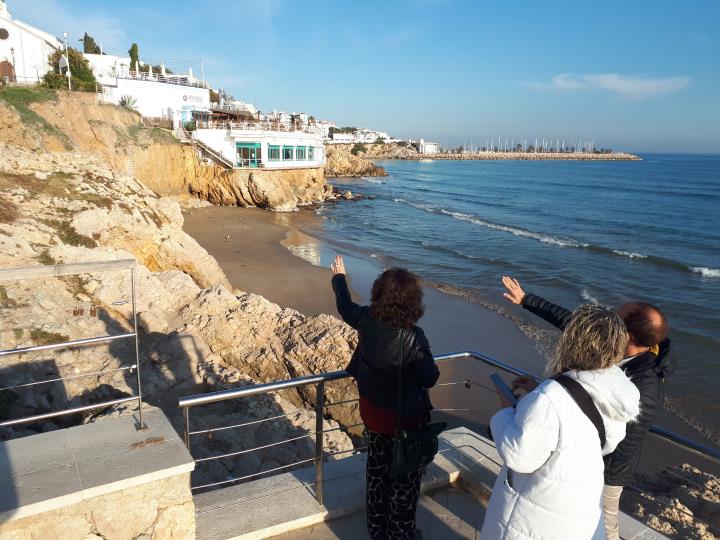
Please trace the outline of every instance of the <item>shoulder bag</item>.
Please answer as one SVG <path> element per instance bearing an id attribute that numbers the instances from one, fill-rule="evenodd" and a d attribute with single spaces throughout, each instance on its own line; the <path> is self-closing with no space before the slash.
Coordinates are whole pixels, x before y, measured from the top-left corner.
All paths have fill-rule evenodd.
<path id="1" fill-rule="evenodd" d="M 579 382 L 568 376 L 564 374 L 554 377 L 554 380 L 563 386 L 573 399 L 582 411 L 593 424 L 597 430 L 601 445 L 601 449 L 605 447 L 606 441 L 606 433 L 604 423 L 601 415 L 589 394 Z"/>
<path id="2" fill-rule="evenodd" d="M 404 330 L 400 329 L 400 344 L 398 360 L 397 410 L 396 415 L 396 428 L 394 437 L 393 454 L 389 470 L 391 476 L 396 477 L 418 471 L 432 462 L 438 451 L 438 436 L 447 426 L 445 422 L 427 424 L 417 429 L 409 430 L 402 428 L 402 375 Z"/>

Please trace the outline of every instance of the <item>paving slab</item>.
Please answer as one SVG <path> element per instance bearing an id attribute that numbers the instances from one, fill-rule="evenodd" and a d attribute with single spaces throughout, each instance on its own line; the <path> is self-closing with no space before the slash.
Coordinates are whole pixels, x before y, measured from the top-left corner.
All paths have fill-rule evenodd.
<path id="1" fill-rule="evenodd" d="M 67 429 L 32 435 L 32 443 L 25 437 L 7 441 L 2 444 L 3 449 L 0 453 L 0 470 L 5 471 L 13 476 L 18 476 L 41 470 L 55 467 L 59 465 L 73 462 L 73 454 Z"/>

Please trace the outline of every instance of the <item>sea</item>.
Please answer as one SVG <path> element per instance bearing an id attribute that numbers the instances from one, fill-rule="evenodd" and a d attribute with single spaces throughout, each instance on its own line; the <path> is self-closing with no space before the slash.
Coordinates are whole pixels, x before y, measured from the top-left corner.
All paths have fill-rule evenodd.
<path id="1" fill-rule="evenodd" d="M 361 193 L 367 198 L 353 203 L 327 204 L 316 210 L 324 225 L 316 232 L 324 242 L 350 245 L 381 261 L 383 266 L 405 265 L 429 282 L 485 304 L 503 305 L 501 277 L 508 274 L 518 279 L 524 289 L 571 309 L 586 301 L 614 307 L 631 299 L 650 302 L 663 310 L 669 321 L 671 338 L 681 358 L 676 372 L 666 380 L 667 407 L 689 422 L 710 432 L 716 441 L 720 429 L 720 155 L 645 154 L 640 161 L 378 161 L 388 172 L 387 178 L 335 179 L 337 188 Z"/>

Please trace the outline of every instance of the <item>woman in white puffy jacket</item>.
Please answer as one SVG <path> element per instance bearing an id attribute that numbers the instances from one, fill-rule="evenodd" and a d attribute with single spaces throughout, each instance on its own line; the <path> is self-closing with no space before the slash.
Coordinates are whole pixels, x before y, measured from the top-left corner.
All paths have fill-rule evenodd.
<path id="1" fill-rule="evenodd" d="M 516 407 L 504 407 L 491 419 L 491 430 L 498 452 L 504 463 L 493 489 L 481 534 L 482 540 L 503 539 L 541 539 L 584 540 L 605 538 L 601 521 L 601 498 L 603 486 L 603 455 L 611 452 L 625 436 L 625 425 L 639 414 L 639 392 L 617 365 L 621 360 L 628 339 L 624 323 L 613 311 L 597 306 L 586 304 L 577 308 L 559 343 L 555 359 L 548 366 L 548 374 L 552 376 L 563 373 L 579 382 L 591 397 L 602 418 L 606 435 L 606 444 L 602 449 L 598 430 L 561 384 L 553 380 L 546 380 L 519 401 Z"/>

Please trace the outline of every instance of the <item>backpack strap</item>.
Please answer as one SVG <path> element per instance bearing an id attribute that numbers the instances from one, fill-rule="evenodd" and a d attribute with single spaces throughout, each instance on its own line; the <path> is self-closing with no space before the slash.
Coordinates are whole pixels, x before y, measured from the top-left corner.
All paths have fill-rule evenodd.
<path id="1" fill-rule="evenodd" d="M 604 423 L 601 415 L 589 394 L 579 382 L 566 375 L 562 374 L 553 378 L 554 380 L 564 387 L 582 411 L 593 424 L 597 430 L 601 444 L 601 449 L 605 447 L 606 441 L 606 433 Z"/>

